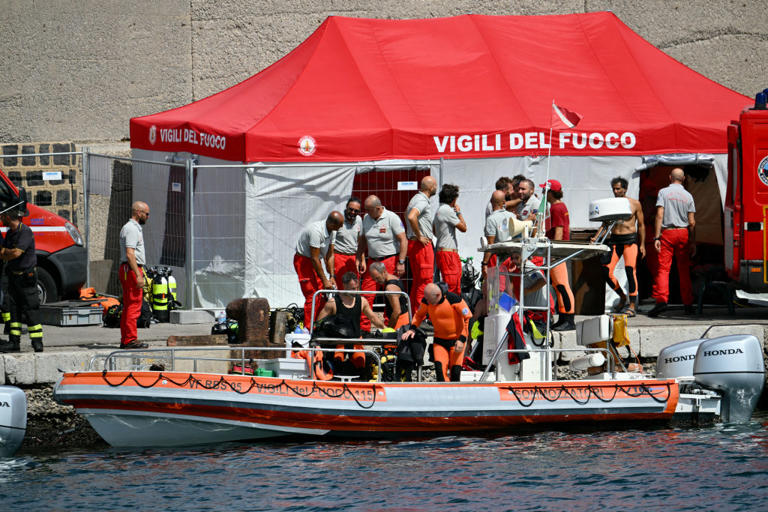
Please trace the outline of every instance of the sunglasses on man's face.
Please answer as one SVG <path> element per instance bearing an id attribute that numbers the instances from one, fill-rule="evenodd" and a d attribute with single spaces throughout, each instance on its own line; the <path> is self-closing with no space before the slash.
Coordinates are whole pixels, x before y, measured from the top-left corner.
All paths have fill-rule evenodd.
<path id="1" fill-rule="evenodd" d="M 356 209 L 350 208 L 349 207 L 345 210 L 348 210 L 346 211 L 353 214 L 357 214 L 361 213 L 361 211 L 360 209 Z"/>

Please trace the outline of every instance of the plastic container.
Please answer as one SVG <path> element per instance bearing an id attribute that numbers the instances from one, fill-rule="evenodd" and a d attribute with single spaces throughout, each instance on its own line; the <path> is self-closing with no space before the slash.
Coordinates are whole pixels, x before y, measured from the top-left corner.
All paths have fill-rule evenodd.
<path id="1" fill-rule="evenodd" d="M 294 341 L 298 343 L 304 348 L 308 348 L 311 338 L 309 333 L 299 332 L 301 333 L 289 333 L 285 335 L 286 349 L 286 357 L 290 359 L 293 345 Z"/>
<path id="2" fill-rule="evenodd" d="M 103 309 L 100 305 L 96 307 L 92 306 L 72 307 L 50 306 L 41 305 L 39 309 L 42 324 L 48 325 L 61 326 L 100 325 L 102 322 L 102 315 Z"/>

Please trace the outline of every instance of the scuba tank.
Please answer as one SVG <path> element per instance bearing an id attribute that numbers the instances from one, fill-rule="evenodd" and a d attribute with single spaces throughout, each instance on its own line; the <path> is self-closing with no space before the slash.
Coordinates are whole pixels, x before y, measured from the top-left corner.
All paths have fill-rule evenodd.
<path id="1" fill-rule="evenodd" d="M 167 274 L 164 269 L 153 267 L 152 272 L 153 276 L 151 288 L 151 303 L 154 316 L 160 322 L 170 322 L 169 303 L 169 290 Z"/>
<path id="2" fill-rule="evenodd" d="M 176 294 L 177 286 L 176 279 L 172 274 L 173 270 L 169 267 L 163 267 L 166 274 L 168 283 L 169 301 L 169 309 L 180 309 L 181 305 L 177 298 L 177 292 Z"/>

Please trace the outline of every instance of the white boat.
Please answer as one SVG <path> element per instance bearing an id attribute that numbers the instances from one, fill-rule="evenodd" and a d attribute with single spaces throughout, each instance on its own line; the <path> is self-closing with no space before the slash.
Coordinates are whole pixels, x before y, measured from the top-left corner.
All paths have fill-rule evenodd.
<path id="1" fill-rule="evenodd" d="M 584 355 L 574 360 L 585 366 L 602 366 L 602 372 L 579 379 L 558 380 L 553 369 L 558 351 L 547 343 L 541 348 L 510 349 L 505 331 L 515 310 L 499 307 L 499 297 L 492 300 L 485 328 L 488 364 L 495 371 L 462 372 L 462 382 L 381 382 L 323 381 L 313 378 L 313 370 L 301 359 L 281 358 L 259 361 L 250 361 L 247 348 L 177 348 L 114 352 L 106 358 L 103 370 L 63 374 L 53 391 L 56 401 L 74 406 L 112 446 L 170 446 L 291 436 L 388 437 L 457 433 L 512 432 L 526 428 L 567 424 L 602 425 L 625 423 L 634 427 L 644 423 L 714 420 L 748 421 L 765 382 L 761 345 L 753 336 L 737 336 L 691 341 L 669 347 L 659 356 L 657 377 L 616 370 L 615 352 L 608 348 L 580 347 Z M 595 254 L 606 246 L 550 243 L 546 241 L 526 239 L 482 248 L 499 254 L 522 249 L 526 257 L 543 250 L 551 257 Z M 610 323 L 607 318 L 596 318 L 579 327 L 583 345 L 610 340 Z M 248 362 L 270 368 L 275 376 L 254 376 L 242 374 Z M 525 352 L 530 358 L 512 365 L 509 354 Z M 232 374 L 233 364 L 239 365 L 240 374 Z M 376 352 L 367 349 L 380 366 Z"/>
<path id="2" fill-rule="evenodd" d="M 14 386 L 10 386 L 0 385 L 0 457 L 8 457 L 13 455 L 21 445 L 25 436 L 27 419 L 27 407 L 26 396 L 22 390 Z"/>

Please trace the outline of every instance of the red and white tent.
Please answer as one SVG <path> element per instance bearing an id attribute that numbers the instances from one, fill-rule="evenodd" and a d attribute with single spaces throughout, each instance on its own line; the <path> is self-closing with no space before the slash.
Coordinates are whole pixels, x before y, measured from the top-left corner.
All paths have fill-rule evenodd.
<path id="1" fill-rule="evenodd" d="M 713 154 L 721 189 L 725 174 L 726 126 L 751 100 L 710 80 L 669 57 L 636 34 L 609 11 L 583 14 L 536 16 L 462 16 L 436 19 L 390 20 L 331 17 L 293 51 L 267 69 L 220 93 L 169 111 L 130 120 L 131 145 L 137 157 L 155 159 L 165 153 L 190 153 L 207 162 L 272 162 L 271 174 L 293 176 L 296 162 L 327 163 L 326 168 L 308 167 L 299 182 L 312 181 L 312 192 L 327 186 L 329 192 L 283 222 L 290 241 L 277 251 L 283 259 L 292 252 L 296 229 L 312 218 L 320 218 L 344 201 L 356 168 L 351 163 L 399 159 L 440 161 L 441 182 L 459 184 L 464 204 L 477 203 L 477 212 L 466 212 L 471 232 L 463 238 L 462 252 L 475 251 L 482 228 L 482 210 L 498 176 L 522 173 L 542 182 L 548 153 L 552 100 L 579 113 L 583 118 L 576 128 L 556 130 L 551 140 L 551 176 L 562 181 L 574 226 L 586 227 L 588 200 L 610 195 L 609 178 L 621 174 L 631 181 L 630 193 L 636 192 L 637 182 L 633 177 L 644 156 L 670 154 Z M 252 285 L 268 275 L 292 275 L 290 267 L 261 252 L 251 256 L 245 247 L 244 294 L 279 295 L 273 283 L 266 287 Z M 248 199 L 263 203 L 244 208 L 256 218 L 284 213 L 265 206 L 262 191 L 245 192 Z M 258 261 L 255 281 L 248 277 L 248 258 Z M 248 237 L 268 228 L 257 221 Z M 260 187 L 280 186 L 273 180 L 260 183 Z M 290 172 L 279 163 L 294 162 Z"/>

